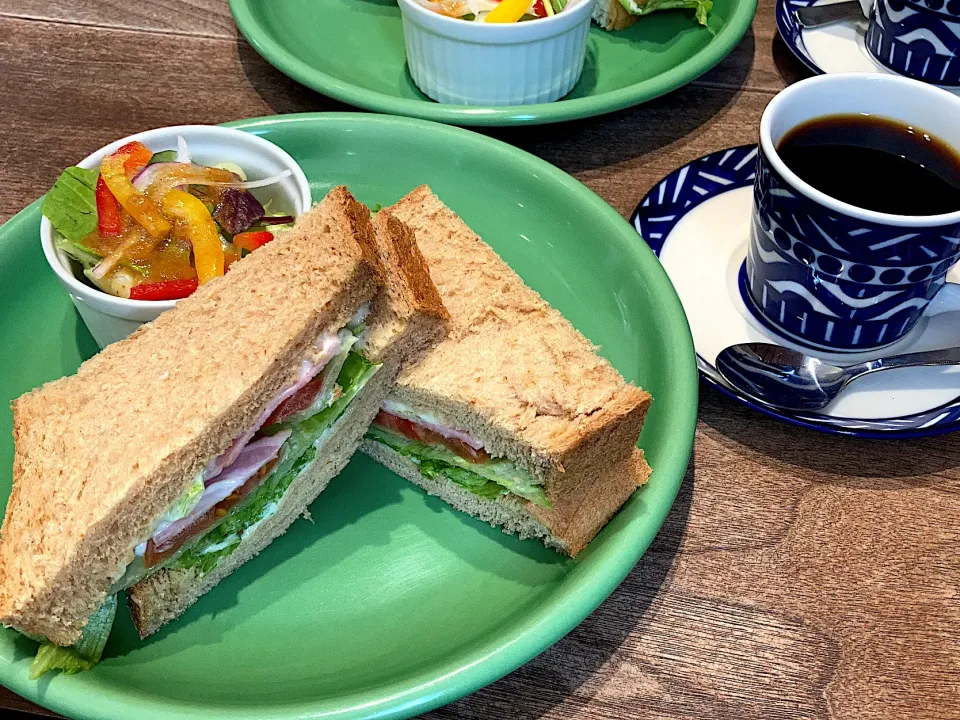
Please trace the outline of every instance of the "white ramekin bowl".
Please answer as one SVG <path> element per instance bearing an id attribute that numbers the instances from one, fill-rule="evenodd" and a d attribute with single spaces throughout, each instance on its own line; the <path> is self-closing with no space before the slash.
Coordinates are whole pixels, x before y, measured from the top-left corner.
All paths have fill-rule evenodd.
<path id="1" fill-rule="evenodd" d="M 517 105 L 556 101 L 571 91 L 582 73 L 594 0 L 571 0 L 571 6 L 552 17 L 519 23 L 501 24 L 465 21 L 444 16 L 426 9 L 415 0 L 399 0 L 409 70 L 415 83 L 429 97 L 441 103 L 464 105 Z"/>
<path id="2" fill-rule="evenodd" d="M 138 140 L 155 152 L 177 148 L 177 137 L 182 136 L 186 141 L 194 161 L 200 164 L 234 163 L 243 168 L 250 180 L 262 179 L 289 169 L 292 174 L 273 185 L 255 191 L 261 201 L 273 200 L 275 206 L 291 208 L 297 216 L 309 209 L 311 202 L 310 186 L 302 170 L 289 154 L 272 143 L 255 135 L 234 129 L 215 126 L 185 125 L 148 130 L 116 141 L 93 153 L 77 164 L 86 169 L 97 169 L 103 157 L 112 153 L 128 142 Z M 83 277 L 82 268 L 55 245 L 55 231 L 47 218 L 42 217 L 40 229 L 40 238 L 45 258 L 61 284 L 66 290 L 92 335 L 101 348 L 127 336 L 144 323 L 154 320 L 163 312 L 174 307 L 177 301 L 148 301 L 119 298 L 104 292 L 89 284 Z"/>

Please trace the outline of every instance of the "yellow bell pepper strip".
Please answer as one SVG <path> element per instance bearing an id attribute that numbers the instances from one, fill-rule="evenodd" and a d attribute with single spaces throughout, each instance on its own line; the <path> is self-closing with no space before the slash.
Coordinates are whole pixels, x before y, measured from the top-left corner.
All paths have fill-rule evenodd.
<path id="1" fill-rule="evenodd" d="M 497 7 L 486 16 L 485 22 L 490 23 L 513 23 L 518 22 L 528 9 L 530 5 L 530 0 L 501 0 Z"/>
<path id="2" fill-rule="evenodd" d="M 163 196 L 162 207 L 164 214 L 175 219 L 181 223 L 187 237 L 192 244 L 196 272 L 201 285 L 217 277 L 225 275 L 225 255 L 216 224 L 202 201 L 189 193 L 172 188 Z"/>
<path id="3" fill-rule="evenodd" d="M 162 214 L 154 201 L 136 190 L 127 175 L 125 167 L 127 156 L 120 154 L 114 154 L 104 159 L 101 164 L 101 175 L 107 187 L 120 204 L 133 218 L 142 227 L 154 238 L 163 238 L 170 234 L 172 225 Z"/>

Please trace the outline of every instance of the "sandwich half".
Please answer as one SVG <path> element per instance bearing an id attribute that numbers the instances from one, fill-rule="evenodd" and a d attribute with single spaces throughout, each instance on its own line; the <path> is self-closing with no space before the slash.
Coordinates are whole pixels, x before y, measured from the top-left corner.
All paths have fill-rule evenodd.
<path id="1" fill-rule="evenodd" d="M 642 17 L 656 11 L 676 9 L 694 9 L 697 22 L 706 27 L 708 15 L 713 6 L 713 0 L 597 0 L 592 13 L 593 20 L 602 28 L 609 31 L 621 30 L 631 26 Z"/>
<path id="2" fill-rule="evenodd" d="M 287 528 L 346 465 L 385 398 L 400 368 L 444 336 L 448 317 L 415 243 L 413 233 L 388 213 L 379 213 L 371 223 L 369 210 L 341 188 L 331 194 L 357 214 L 363 236 L 371 233 L 383 285 L 373 301 L 368 314 L 364 309 L 341 334 L 348 338 L 323 374 L 303 373 L 297 387 L 311 374 L 315 377 L 277 406 L 259 431 L 259 442 L 282 445 L 275 464 L 256 492 L 227 512 L 217 527 L 188 537 L 189 548 L 164 567 L 130 588 L 127 604 L 142 639 L 181 614 L 199 598 L 246 561 L 255 556 Z M 300 230 L 311 235 L 316 229 L 307 225 Z"/>
<path id="3" fill-rule="evenodd" d="M 34 670 L 85 670 L 98 660 L 112 622 L 117 593 L 135 585 L 130 594 L 132 614 L 142 636 L 149 635 L 275 538 L 300 514 L 350 458 L 403 363 L 441 338 L 448 319 L 408 230 L 388 214 L 372 223 L 368 209 L 338 187 L 287 231 L 151 323 L 83 364 L 75 375 L 49 383 L 13 402 L 15 450 L 13 488 L 0 536 L 0 622 L 43 642 Z"/>
<path id="4" fill-rule="evenodd" d="M 647 480 L 650 470 L 636 444 L 652 397 L 626 381 L 573 326 L 531 289 L 454 213 L 424 185 L 387 210 L 412 229 L 451 319 L 448 337 L 426 353 L 420 361 L 403 369 L 362 445 L 363 452 L 451 505 L 522 537 L 538 537 L 548 546 L 572 556 L 580 552 L 632 493 Z"/>

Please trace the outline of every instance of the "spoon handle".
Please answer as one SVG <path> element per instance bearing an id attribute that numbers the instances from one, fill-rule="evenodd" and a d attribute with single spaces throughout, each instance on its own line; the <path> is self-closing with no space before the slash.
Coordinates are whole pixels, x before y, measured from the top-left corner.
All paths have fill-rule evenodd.
<path id="1" fill-rule="evenodd" d="M 910 353 L 883 358 L 865 363 L 871 371 L 894 368 L 920 366 L 936 366 L 960 364 L 960 347 L 953 347 L 944 349 L 929 351 Z"/>
<path id="2" fill-rule="evenodd" d="M 864 17 L 860 4 L 857 0 L 851 0 L 847 2 L 840 2 L 828 5 L 811 6 L 799 9 L 794 13 L 800 25 L 805 28 L 813 28 L 841 21 L 856 21 Z"/>

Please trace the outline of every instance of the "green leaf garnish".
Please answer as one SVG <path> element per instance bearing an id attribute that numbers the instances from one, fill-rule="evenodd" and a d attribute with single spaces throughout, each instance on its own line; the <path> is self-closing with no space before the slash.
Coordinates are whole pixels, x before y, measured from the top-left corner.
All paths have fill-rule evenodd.
<path id="1" fill-rule="evenodd" d="M 73 674 L 91 669 L 99 662 L 113 625 L 117 607 L 117 595 L 111 595 L 90 619 L 77 643 L 70 647 L 62 647 L 43 639 L 31 666 L 29 676 L 31 680 L 37 680 L 49 671 L 59 670 L 65 674 Z"/>
<path id="2" fill-rule="evenodd" d="M 41 206 L 41 213 L 48 218 L 55 229 L 68 240 L 77 243 L 96 229 L 98 219 L 96 205 L 95 190 L 98 172 L 77 167 L 71 167 L 64 170 L 44 199 Z"/>

